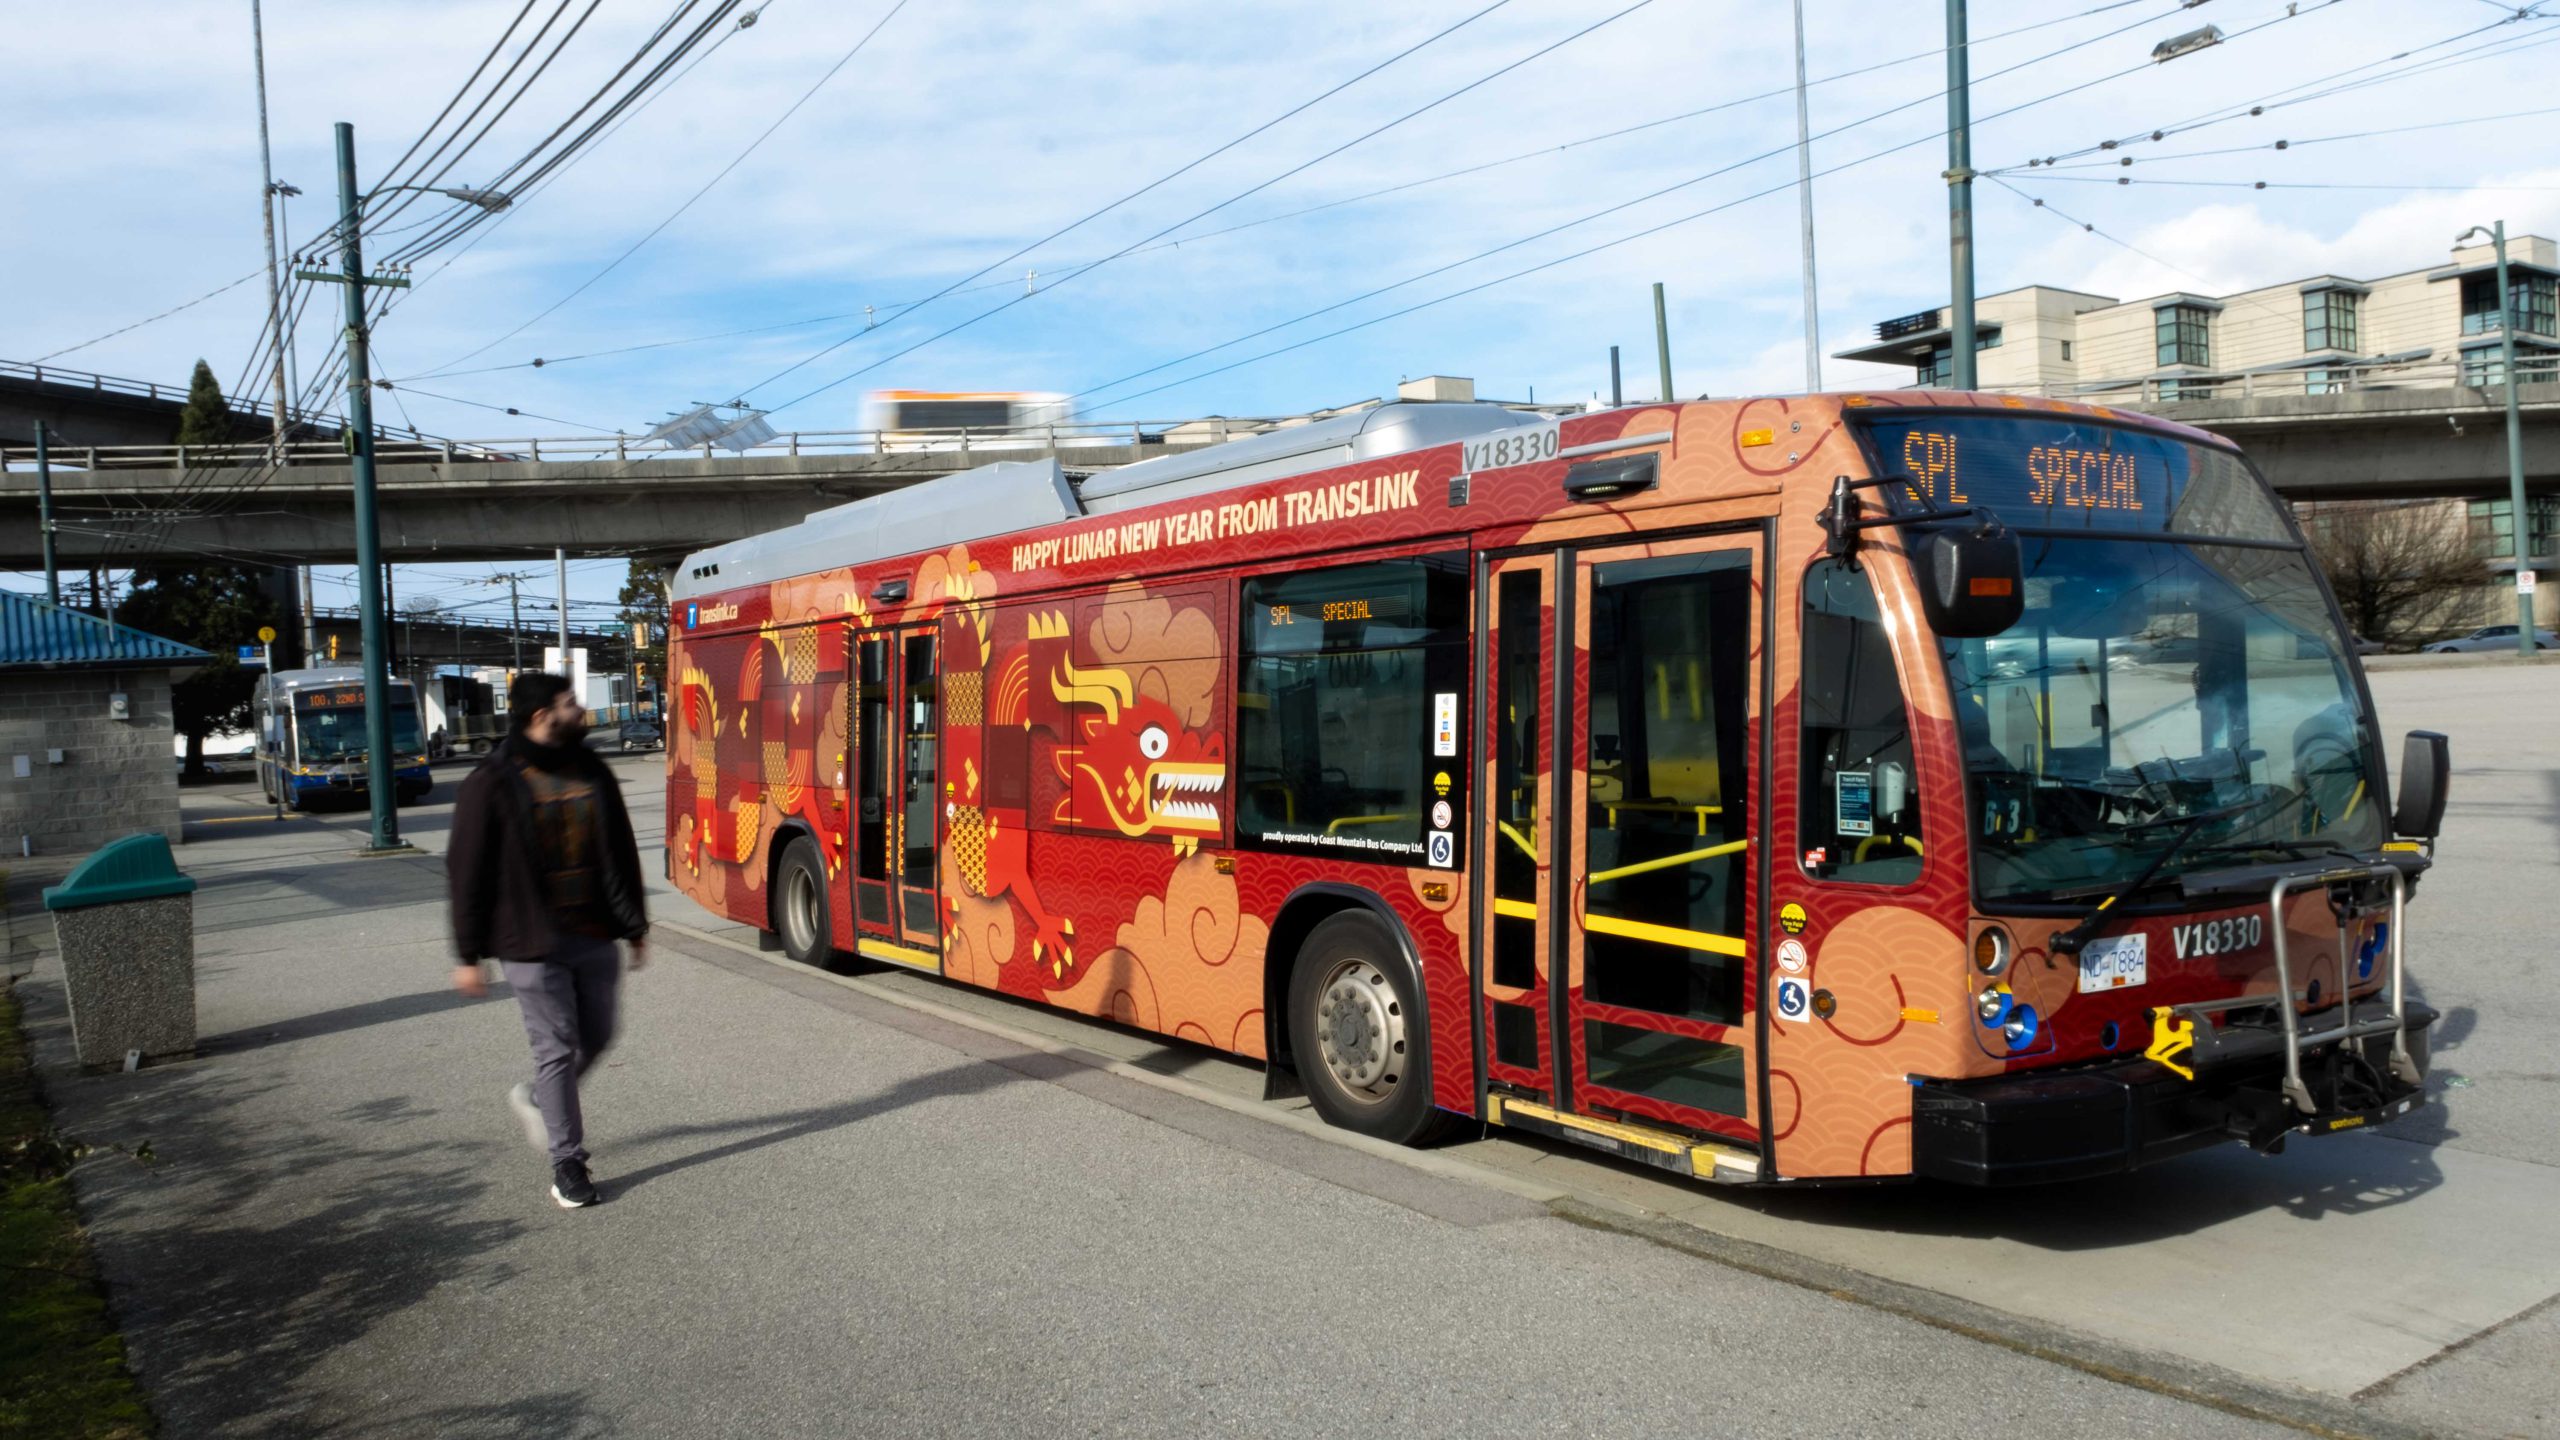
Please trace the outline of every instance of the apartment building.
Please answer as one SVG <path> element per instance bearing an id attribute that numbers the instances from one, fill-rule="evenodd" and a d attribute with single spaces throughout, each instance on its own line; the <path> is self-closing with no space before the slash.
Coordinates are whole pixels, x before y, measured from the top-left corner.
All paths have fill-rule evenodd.
<path id="1" fill-rule="evenodd" d="M 2241 395 L 2315 394 L 2376 386 L 2493 387 L 2502 383 L 2494 249 L 2482 244 L 2455 248 L 2448 264 L 2370 279 L 2323 274 L 2227 295 L 2174 292 L 2130 301 L 2047 286 L 2026 286 L 1977 300 L 1977 372 L 1980 388 L 2073 396 L 2135 406 Z M 2524 235 L 2508 240 L 2511 306 L 2517 316 L 2518 367 L 2525 384 L 2560 382 L 2560 243 Z M 1935 309 L 1879 322 L 1873 343 L 1834 353 L 1839 358 L 1912 367 L 1915 387 L 1944 386 L 1952 374 L 1952 349 L 1946 311 Z"/>

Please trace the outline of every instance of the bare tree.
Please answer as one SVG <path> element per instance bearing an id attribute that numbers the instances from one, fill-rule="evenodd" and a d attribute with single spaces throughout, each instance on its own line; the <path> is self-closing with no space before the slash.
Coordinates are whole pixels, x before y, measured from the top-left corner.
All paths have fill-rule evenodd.
<path id="1" fill-rule="evenodd" d="M 2459 502 L 2333 502 L 2300 507 L 2300 516 L 2313 551 L 2351 627 L 2362 636 L 2399 648 L 2421 644 L 2471 622 L 2489 572 L 2473 547 Z"/>

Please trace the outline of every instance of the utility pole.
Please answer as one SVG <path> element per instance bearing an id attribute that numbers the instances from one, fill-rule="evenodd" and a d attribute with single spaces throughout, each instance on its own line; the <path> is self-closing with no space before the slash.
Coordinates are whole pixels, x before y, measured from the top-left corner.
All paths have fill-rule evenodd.
<path id="1" fill-rule="evenodd" d="M 61 602 L 55 525 L 52 514 L 47 429 L 43 421 L 38 420 L 34 424 L 41 544 L 48 602 L 58 607 Z"/>
<path id="2" fill-rule="evenodd" d="M 1951 381 L 1955 390 L 1977 389 L 1973 238 L 1969 122 L 1969 67 L 1966 0 L 1947 0 L 1947 41 L 1949 167 L 1944 176 L 1950 186 L 1951 348 Z"/>
<path id="3" fill-rule="evenodd" d="M 571 645 L 565 547 L 555 547 L 556 587 L 559 613 L 558 618 L 558 646 L 561 670 L 564 675 L 572 675 Z"/>
<path id="4" fill-rule="evenodd" d="M 1610 348 L 1610 394 L 1612 408 L 1623 406 L 1623 401 L 1620 356 L 1620 347 L 1613 344 Z"/>
<path id="5" fill-rule="evenodd" d="M 1822 388 L 1817 300 L 1815 235 L 1810 162 L 1803 0 L 1794 0 L 1793 12 L 1795 35 L 1797 145 L 1803 278 L 1806 382 L 1808 393 L 1818 393 Z"/>
<path id="6" fill-rule="evenodd" d="M 275 349 L 272 376 L 271 463 L 282 465 L 286 440 L 288 403 L 285 363 L 286 346 L 279 278 L 278 244 L 275 217 L 277 190 L 272 171 L 263 58 L 262 18 L 260 0 L 251 0 L 253 39 L 253 68 L 255 73 L 262 175 L 262 210 L 266 251 L 266 274 L 271 333 Z"/>
<path id="7" fill-rule="evenodd" d="M 1653 285 L 1653 304 L 1656 328 L 1661 401 L 1667 405 L 1674 402 L 1670 348 L 1668 337 L 1664 285 L 1656 281 Z"/>
<path id="8" fill-rule="evenodd" d="M 408 281 L 392 277 L 367 278 L 362 269 L 360 229 L 364 196 L 357 189 L 353 126 L 339 121 L 334 130 L 341 213 L 339 273 L 303 272 L 301 277 L 345 286 L 348 419 L 354 499 L 361 642 L 366 709 L 371 837 L 362 854 L 398 853 L 415 849 L 399 840 L 391 736 L 383 564 L 380 554 L 365 292 L 368 286 L 406 287 Z"/>
<path id="9" fill-rule="evenodd" d="M 311 566 L 299 566 L 299 591 L 302 622 L 302 663 L 306 666 L 315 666 L 318 652 L 318 639 Z"/>
<path id="10" fill-rule="evenodd" d="M 510 602 L 511 620 L 510 629 L 511 653 L 510 687 L 516 675 L 522 672 L 522 642 L 519 586 L 522 576 L 515 574 L 510 574 L 504 577 L 510 588 Z"/>

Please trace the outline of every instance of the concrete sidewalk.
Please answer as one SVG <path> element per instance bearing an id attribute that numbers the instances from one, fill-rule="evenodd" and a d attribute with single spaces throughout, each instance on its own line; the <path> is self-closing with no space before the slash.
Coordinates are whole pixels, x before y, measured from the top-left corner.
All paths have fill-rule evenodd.
<path id="1" fill-rule="evenodd" d="M 979 1435 L 1000 1429 L 1101 1435 L 1619 1433 L 1973 1436 L 1988 1423 L 2219 1436 L 2278 1430 L 1554 1215 L 1511 1189 L 1297 1132 L 696 940 L 675 939 L 630 985 L 627 1041 L 592 1080 L 589 1121 L 609 1204 L 574 1214 L 553 1208 L 499 1094 L 529 1063 L 511 1003 L 458 1001 L 446 989 L 438 862 L 351 857 L 345 821 L 209 829 L 184 857 L 199 880 L 202 1059 L 128 1075 L 68 1075 L 56 973 L 46 960 L 27 989 L 61 1124 L 98 1144 L 152 1147 L 152 1163 L 107 1154 L 83 1167 L 81 1196 L 140 1374 L 173 1435 Z"/>

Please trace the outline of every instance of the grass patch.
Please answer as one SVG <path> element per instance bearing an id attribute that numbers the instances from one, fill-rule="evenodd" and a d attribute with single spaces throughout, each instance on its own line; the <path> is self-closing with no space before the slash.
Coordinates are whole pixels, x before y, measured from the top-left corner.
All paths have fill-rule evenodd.
<path id="1" fill-rule="evenodd" d="M 52 1130 L 38 1098 L 13 984 L 0 979 L 0 1435 L 36 1440 L 133 1440 L 154 1434 L 153 1420 L 126 1365 L 122 1341 L 113 1327 L 74 1208 L 69 1171 L 84 1147 Z"/>

